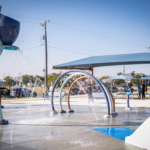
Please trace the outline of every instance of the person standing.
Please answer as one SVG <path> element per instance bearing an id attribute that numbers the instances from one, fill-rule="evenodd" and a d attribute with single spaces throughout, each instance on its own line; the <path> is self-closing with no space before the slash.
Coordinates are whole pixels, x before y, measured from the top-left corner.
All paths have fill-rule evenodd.
<path id="1" fill-rule="evenodd" d="M 140 81 L 137 86 L 138 87 L 139 99 L 141 99 L 141 86 L 142 82 Z"/>
<path id="2" fill-rule="evenodd" d="M 145 93 L 147 93 L 147 85 L 145 83 Z"/>
<path id="3" fill-rule="evenodd" d="M 142 82 L 141 88 L 142 90 L 142 98 L 144 101 L 145 97 L 145 84 L 143 80 Z"/>
<path id="4" fill-rule="evenodd" d="M 89 82 L 87 89 L 88 87 L 88 97 L 90 98 L 92 94 L 92 84 Z"/>

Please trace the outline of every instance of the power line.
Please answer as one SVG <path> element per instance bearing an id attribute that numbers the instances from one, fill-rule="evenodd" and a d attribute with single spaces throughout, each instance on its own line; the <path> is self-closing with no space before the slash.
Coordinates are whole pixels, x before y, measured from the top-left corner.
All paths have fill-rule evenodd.
<path id="1" fill-rule="evenodd" d="M 91 54 L 78 52 L 76 51 L 73 51 L 69 50 L 56 47 L 48 45 L 49 47 L 59 49 L 63 51 L 66 51 L 80 54 L 88 55 L 89 56 L 94 56 Z M 114 56 L 115 54 L 116 53 L 113 54 Z M 116 55 L 120 55 L 118 54 L 117 54 Z M 92 51 L 93 53 L 93 50 Z"/>
<path id="2" fill-rule="evenodd" d="M 73 51 L 69 50 L 56 47 L 51 46 L 47 46 L 49 47 L 58 49 L 64 51 L 72 52 L 75 53 L 82 54 L 86 55 L 91 56 L 91 54 L 84 53 Z"/>
<path id="3" fill-rule="evenodd" d="M 91 56 L 94 56 L 92 54 L 84 53 L 70 50 L 61 48 L 48 45 L 48 47 L 49 47 L 61 50 L 62 51 L 66 51 L 75 53 L 80 54 Z M 23 49 L 19 49 L 22 51 L 31 50 L 32 49 L 39 48 L 39 46 L 37 46 L 35 47 L 27 48 Z M 11 53 L 9 52 L 5 53 L 3 54 L 6 54 Z M 112 54 L 115 55 L 115 53 Z M 109 54 L 111 53 L 106 53 Z M 93 50 L 92 51 L 93 53 Z M 17 51 L 16 50 L 16 52 L 17 52 Z M 101 51 L 101 53 L 102 53 L 102 52 Z M 104 51 L 104 53 L 105 53 L 105 52 Z M 127 69 L 128 69 L 128 68 L 127 67 Z"/>
<path id="4" fill-rule="evenodd" d="M 75 47 L 65 45 L 51 42 L 48 43 L 50 43 L 63 46 L 65 47 L 69 47 L 75 49 L 82 50 L 86 50 L 87 51 L 87 49 L 83 49 Z M 99 53 L 111 54 L 115 54 L 113 53 L 107 53 L 103 51 L 98 51 L 88 50 L 89 51 L 96 52 L 97 53 L 101 52 Z"/>
<path id="5" fill-rule="evenodd" d="M 22 70 L 24 71 L 20 70 L 16 71 L 12 70 L 1 70 L 1 71 L 14 72 L 29 72 L 27 71 L 32 72 L 41 72 L 42 74 L 42 71 L 38 71 L 28 70 Z"/>
<path id="6" fill-rule="evenodd" d="M 125 40 L 117 38 L 111 36 L 105 35 L 98 33 L 97 33 L 87 30 L 79 28 L 64 24 L 56 22 L 51 20 L 51 23 L 54 24 L 59 25 L 68 29 L 69 28 L 77 31 L 82 32 L 93 35 L 98 36 L 102 36 L 102 38 L 105 38 L 117 40 L 121 40 L 125 42 L 129 42 L 128 43 L 130 42 L 130 44 L 136 44 L 137 45 L 138 44 L 139 46 L 139 43 L 137 43 Z"/>
<path id="7" fill-rule="evenodd" d="M 114 39 L 107 39 L 104 37 L 100 37 L 93 35 L 88 35 L 85 33 L 81 33 L 73 31 L 67 30 L 68 29 L 63 29 L 59 27 L 55 27 L 50 25 L 50 27 L 56 28 L 62 30 L 70 32 L 75 33 L 89 37 L 90 37 L 103 40 L 108 41 L 120 43 L 125 43 L 124 41 L 119 41 L 118 39 L 118 41 Z M 143 47 L 146 45 L 142 44 L 144 45 L 140 44 L 139 46 L 139 42 L 137 45 L 137 43 L 133 44 L 135 43 L 128 43 L 130 42 L 127 43 L 126 41 L 126 45 L 136 45 L 137 46 L 138 44 L 138 47 Z"/>
<path id="8" fill-rule="evenodd" d="M 111 40 L 115 42 L 118 41 L 116 42 L 120 42 L 125 43 L 126 42 L 131 45 L 138 45 L 143 47 L 144 46 L 146 45 L 142 44 L 139 45 L 139 43 L 137 43 L 125 40 L 113 37 L 110 36 L 97 33 L 87 30 L 79 28 L 65 24 L 54 21 L 51 20 L 51 24 L 57 25 L 63 27 L 67 28 L 67 29 L 69 28 L 72 30 L 76 30 L 76 31 L 92 35 L 97 36 L 99 37 L 100 35 L 102 39 L 103 37 L 103 40 Z M 32 19 L 39 20 L 39 19 L 41 20 L 39 21 L 44 20 L 46 19 L 34 17 L 22 15 L 14 14 L 6 12 L 4 12 L 12 15 L 18 16 L 22 18 L 30 19 L 34 20 Z M 64 30 L 66 29 L 59 28 L 60 29 Z M 53 28 L 57 28 L 59 27 L 55 27 Z M 92 37 L 94 36 L 89 36 Z M 36 23 L 38 23 L 37 21 Z M 53 27 L 52 25 L 51 27 Z M 67 31 L 69 30 L 65 30 Z M 72 32 L 71 30 L 70 32 Z M 86 36 L 88 36 L 87 34 Z"/>
<path id="9" fill-rule="evenodd" d="M 40 18 L 29 16 L 17 14 L 9 13 L 10 12 L 5 12 L 3 13 L 9 14 L 15 16 L 19 16 L 23 18 L 32 19 L 41 20 L 39 21 L 44 20 L 48 20 L 46 19 Z"/>
<path id="10" fill-rule="evenodd" d="M 50 43 L 63 46 L 65 47 L 69 47 L 75 49 L 82 50 L 86 50 L 87 52 L 87 49 L 83 49 L 75 47 L 65 45 L 52 42 L 47 41 Z M 51 46 L 52 47 L 54 48 L 63 50 L 77 53 L 81 53 L 80 52 L 72 51 L 65 49 L 60 48 Z M 98 52 L 111 55 L 112 54 L 117 54 L 115 53 L 107 53 L 103 51 L 93 51 L 92 49 L 92 52 L 95 52 L 100 53 Z M 38 48 L 38 46 L 34 47 L 23 49 L 19 49 L 22 50 L 28 50 L 36 48 Z M 90 55 L 91 54 L 83 53 L 82 54 Z M 28 40 L 31 41 L 39 41 L 37 40 Z M 23 40 L 17 40 L 20 41 L 25 41 Z M 91 50 L 90 49 L 90 51 L 91 51 Z M 141 53 L 142 53 L 142 52 L 141 51 Z M 5 52 L 5 54 L 6 54 L 6 53 Z"/>
<path id="11" fill-rule="evenodd" d="M 39 24 L 39 22 L 32 22 L 30 21 L 18 20 L 22 22 L 32 23 Z"/>
<path id="12" fill-rule="evenodd" d="M 142 68 L 149 68 L 150 66 L 146 66 L 148 67 L 140 67 L 128 68 L 125 69 L 131 69 Z"/>
<path id="13" fill-rule="evenodd" d="M 38 46 L 29 48 L 24 49 L 20 49 L 24 51 L 25 50 L 38 48 L 40 47 Z"/>
<path id="14" fill-rule="evenodd" d="M 38 46 L 34 47 L 22 49 L 20 49 L 21 51 L 33 49 L 38 48 L 40 47 Z M 11 53 L 9 52 L 5 52 L 7 53 L 3 53 L 6 54 Z M 15 51 L 18 52 L 20 50 Z M 13 50 L 13 52 L 14 52 L 14 51 Z"/>

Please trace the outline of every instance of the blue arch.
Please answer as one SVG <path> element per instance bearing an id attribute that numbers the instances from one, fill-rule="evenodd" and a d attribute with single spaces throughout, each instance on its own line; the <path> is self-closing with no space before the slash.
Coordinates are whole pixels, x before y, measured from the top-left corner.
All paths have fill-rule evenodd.
<path id="1" fill-rule="evenodd" d="M 108 97 L 108 99 L 110 103 L 109 102 L 110 106 L 110 110 L 111 114 L 113 113 L 113 109 L 112 102 L 110 95 L 104 84 L 98 79 L 97 78 L 98 81 L 103 87 Z"/>
<path id="2" fill-rule="evenodd" d="M 85 74 L 92 78 L 101 88 L 105 96 L 107 104 L 107 114 L 110 115 L 110 107 L 107 95 L 103 87 L 94 76 L 87 72 L 82 70 L 72 70 L 68 71 L 59 76 L 55 82 L 52 90 L 51 97 L 51 103 L 52 111 L 55 112 L 54 104 L 53 99 L 54 91 L 57 83 L 62 76 L 68 73 L 73 72 L 80 72 Z"/>

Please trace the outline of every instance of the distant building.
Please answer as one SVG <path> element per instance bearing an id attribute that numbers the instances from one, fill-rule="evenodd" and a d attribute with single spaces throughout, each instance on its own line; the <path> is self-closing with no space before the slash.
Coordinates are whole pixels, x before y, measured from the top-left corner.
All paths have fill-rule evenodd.
<path id="1" fill-rule="evenodd" d="M 138 74 L 142 77 L 142 78 L 148 76 L 146 74 L 140 73 L 135 73 L 135 71 L 130 72 L 132 73 L 127 73 L 125 74 L 124 72 L 124 76 L 133 77 Z M 150 85 L 150 81 L 148 80 L 145 81 L 146 85 Z"/>
<path id="2" fill-rule="evenodd" d="M 57 74 L 58 73 L 52 73 L 48 74 L 48 76 L 53 76 Z"/>
<path id="3" fill-rule="evenodd" d="M 21 76 L 18 76 L 13 78 L 14 80 L 14 85 L 19 86 L 23 85 L 22 84 L 22 81 L 20 77 Z"/>
<path id="4" fill-rule="evenodd" d="M 138 74 L 143 77 L 147 76 L 146 75 L 142 73 L 135 73 L 135 71 L 130 72 L 132 73 L 128 73 L 124 74 L 124 76 L 133 77 Z"/>

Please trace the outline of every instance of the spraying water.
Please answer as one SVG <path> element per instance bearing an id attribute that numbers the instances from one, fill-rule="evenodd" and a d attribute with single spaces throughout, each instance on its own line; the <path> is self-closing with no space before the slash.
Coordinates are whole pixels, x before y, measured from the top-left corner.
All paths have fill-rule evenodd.
<path id="1" fill-rule="evenodd" d="M 79 92 L 82 92 L 80 91 L 84 92 L 85 95 L 86 93 L 83 89 L 83 85 L 86 83 L 82 82 L 78 82 L 77 80 L 77 84 L 80 88 L 80 90 L 78 92 L 75 104 L 74 109 L 75 110 L 77 102 L 77 100 L 79 97 Z M 94 114 L 95 117 L 98 122 L 98 118 L 93 107 L 91 103 L 90 104 L 90 105 Z M 88 96 L 88 98 L 89 98 L 89 97 Z M 89 102 L 90 102 L 90 101 L 89 100 Z"/>

